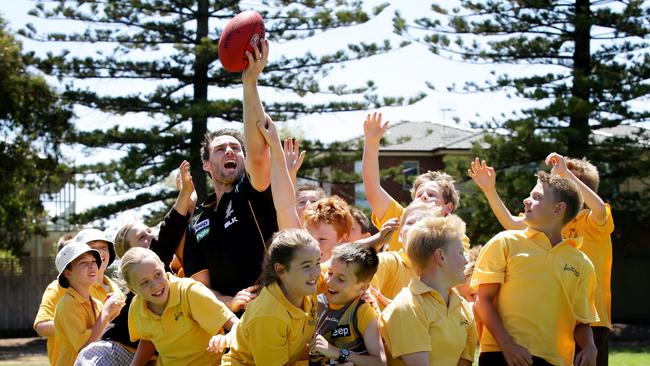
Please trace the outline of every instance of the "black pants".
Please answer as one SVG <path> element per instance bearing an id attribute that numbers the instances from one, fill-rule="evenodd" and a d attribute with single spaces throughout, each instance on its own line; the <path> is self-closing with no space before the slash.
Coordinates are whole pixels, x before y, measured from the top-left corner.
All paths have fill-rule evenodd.
<path id="1" fill-rule="evenodd" d="M 608 341 L 610 330 L 606 327 L 592 327 L 593 336 L 595 345 L 597 349 L 597 361 L 596 366 L 608 366 Z M 581 348 L 576 344 L 576 355 L 580 352 Z"/>
<path id="2" fill-rule="evenodd" d="M 479 366 L 508 366 L 504 356 L 502 352 L 481 352 L 479 356 Z M 539 357 L 533 356 L 533 366 L 553 366 L 552 364 Z"/>

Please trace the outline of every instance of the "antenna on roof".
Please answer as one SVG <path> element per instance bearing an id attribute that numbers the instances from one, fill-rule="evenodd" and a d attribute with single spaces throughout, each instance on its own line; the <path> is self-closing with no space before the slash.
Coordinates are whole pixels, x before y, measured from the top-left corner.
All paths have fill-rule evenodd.
<path id="1" fill-rule="evenodd" d="M 442 113 L 442 131 L 443 135 L 445 133 L 446 123 L 446 112 L 456 111 L 452 108 L 440 108 L 440 109 Z"/>

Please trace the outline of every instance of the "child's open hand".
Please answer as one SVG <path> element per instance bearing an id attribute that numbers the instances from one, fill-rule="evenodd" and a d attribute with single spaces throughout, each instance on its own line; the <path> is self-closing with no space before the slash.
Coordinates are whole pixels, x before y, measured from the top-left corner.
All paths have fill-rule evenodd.
<path id="1" fill-rule="evenodd" d="M 480 162 L 477 156 L 474 161 L 471 162 L 471 166 L 468 170 L 468 174 L 481 190 L 484 191 L 495 188 L 496 184 L 496 175 L 495 171 L 493 167 L 488 166 L 485 160 L 481 161 Z"/>
<path id="2" fill-rule="evenodd" d="M 381 139 L 385 132 L 388 128 L 389 121 L 387 121 L 382 124 L 382 114 L 375 112 L 373 114 L 368 114 L 364 123 L 364 131 L 365 139 L 366 143 L 372 143 L 378 145 Z"/>
<path id="3" fill-rule="evenodd" d="M 290 138 L 286 138 L 284 142 L 285 161 L 286 161 L 287 168 L 291 175 L 295 177 L 304 160 L 305 155 L 305 151 L 300 151 L 300 141 L 296 139 Z"/>
<path id="4" fill-rule="evenodd" d="M 190 171 L 190 164 L 188 161 L 184 160 L 179 167 L 179 172 L 177 176 L 177 180 L 176 180 L 178 191 L 194 192 L 194 187 L 192 177 Z"/>

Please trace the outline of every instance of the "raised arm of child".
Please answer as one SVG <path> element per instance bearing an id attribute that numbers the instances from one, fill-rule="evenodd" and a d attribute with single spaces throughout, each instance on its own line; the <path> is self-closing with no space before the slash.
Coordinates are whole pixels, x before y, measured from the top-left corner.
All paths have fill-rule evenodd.
<path id="1" fill-rule="evenodd" d="M 188 161 L 184 160 L 179 167 L 179 179 L 177 181 L 177 187 L 179 190 L 179 194 L 173 208 L 179 213 L 184 216 L 191 214 L 196 202 L 195 198 L 196 194 L 191 174 L 190 173 L 190 165 Z"/>
<path id="2" fill-rule="evenodd" d="M 301 226 L 296 209 L 296 202 L 295 191 L 288 172 L 284 153 L 277 129 L 271 118 L 267 114 L 266 119 L 266 127 L 262 123 L 258 123 L 258 129 L 271 149 L 271 187 L 274 205 L 277 213 L 278 226 L 280 230 L 292 228 L 301 228 Z"/>
<path id="3" fill-rule="evenodd" d="M 375 216 L 380 217 L 384 216 L 391 200 L 390 195 L 381 187 L 379 163 L 379 149 L 381 139 L 388 127 L 388 121 L 382 123 L 382 114 L 375 112 L 372 114 L 368 114 L 364 123 L 364 132 L 365 140 L 362 161 L 362 175 L 365 193 Z"/>
<path id="4" fill-rule="evenodd" d="M 592 190 L 572 173 L 567 167 L 565 157 L 554 152 L 547 156 L 546 160 L 546 164 L 552 166 L 552 172 L 561 176 L 561 177 L 573 180 L 578 186 L 583 198 L 584 202 L 589 208 L 591 211 L 590 215 L 595 222 L 600 225 L 604 224 L 607 218 L 606 206 L 603 200 L 599 197 L 597 193 Z"/>
<path id="5" fill-rule="evenodd" d="M 468 170 L 468 174 L 484 194 L 493 212 L 505 230 L 524 230 L 526 226 L 523 222 L 523 218 L 512 215 L 499 196 L 496 189 L 496 173 L 493 167 L 488 166 L 485 160 L 480 161 L 478 157 L 471 162 L 471 166 Z"/>
<path id="6" fill-rule="evenodd" d="M 287 168 L 289 172 L 291 180 L 295 189 L 297 182 L 297 175 L 300 168 L 304 160 L 305 155 L 305 151 L 300 151 L 300 141 L 296 139 L 290 138 L 286 138 L 284 141 L 284 149 L 285 157 Z"/>
<path id="7" fill-rule="evenodd" d="M 181 215 L 190 218 L 194 212 L 197 201 L 197 196 L 190 171 L 190 164 L 185 159 L 179 167 L 179 171 L 177 176 L 176 183 L 179 194 L 173 208 Z M 175 241 L 178 239 L 175 252 L 176 258 L 182 267 L 183 259 L 183 255 L 185 239 L 185 230 L 183 230 L 183 235 L 179 240 L 177 233 L 173 233 L 169 239 Z M 164 221 L 161 227 L 162 237 L 161 239 L 159 234 L 159 240 L 165 241 L 168 230 L 162 230 L 165 225 Z"/>
<path id="8" fill-rule="evenodd" d="M 480 284 L 478 290 L 478 299 L 475 306 L 478 314 L 482 322 L 494 337 L 498 344 L 508 364 L 515 366 L 527 366 L 532 364 L 532 356 L 528 349 L 517 344 L 507 332 L 497 311 L 496 306 L 494 301 L 498 293 L 500 287 L 500 283 L 487 283 L 485 284 Z"/>

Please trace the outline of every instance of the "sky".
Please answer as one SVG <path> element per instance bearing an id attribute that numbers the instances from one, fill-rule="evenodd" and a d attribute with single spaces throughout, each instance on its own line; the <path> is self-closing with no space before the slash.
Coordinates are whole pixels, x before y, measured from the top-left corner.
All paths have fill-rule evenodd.
<path id="1" fill-rule="evenodd" d="M 478 81 L 488 79 L 495 65 L 474 65 L 445 59 L 429 52 L 424 44 L 415 43 L 399 50 L 347 64 L 333 72 L 322 81 L 322 85 L 344 83 L 351 86 L 362 86 L 368 80 L 373 80 L 378 87 L 378 94 L 409 97 L 421 92 L 427 93 L 427 97 L 412 106 L 381 108 L 384 119 L 394 122 L 404 120 L 453 124 L 454 118 L 464 127 L 468 127 L 470 121 L 484 121 L 503 114 L 509 114 L 528 105 L 525 101 L 508 99 L 504 93 L 483 93 L 467 94 L 447 92 L 446 88 L 454 83 L 460 85 L 469 80 Z M 396 0 L 377 17 L 362 25 L 333 30 L 307 39 L 281 44 L 270 44 L 270 59 L 302 53 L 307 50 L 316 54 L 334 50 L 356 41 L 380 41 L 390 39 L 396 44 L 403 40 L 393 33 L 391 20 L 396 10 L 400 11 L 406 19 L 429 14 L 430 0 Z M 325 142 L 347 139 L 363 135 L 362 123 L 368 111 L 308 115 L 286 123 L 286 128 L 310 139 L 319 139 Z M 34 6 L 34 2 L 25 0 L 0 1 L 0 13 L 7 19 L 11 30 L 21 29 L 27 23 L 33 23 L 40 32 L 74 28 L 85 25 L 71 22 L 44 21 L 27 15 L 28 10 Z M 139 127 L 151 125 L 152 121 L 144 115 L 135 114 L 119 117 L 109 115 L 87 108 L 77 108 L 75 124 L 81 129 L 109 128 L 118 123 L 122 127 Z M 135 89 L 150 90 L 158 84 L 144 81 L 132 81 L 88 80 L 79 84 L 111 94 L 127 93 Z M 124 194 L 109 191 L 96 192 L 80 189 L 78 193 L 77 211 L 125 197 Z M 41 54 L 48 51 L 57 52 L 63 47 L 59 44 L 40 43 L 19 37 L 25 50 L 32 50 Z M 68 158 L 81 163 L 97 160 L 98 153 L 72 148 L 64 151 Z M 261 87 L 260 94 L 263 101 L 288 100 L 299 97 Z M 241 97 L 241 88 L 227 90 L 211 89 L 209 97 Z M 540 71 L 538 66 L 508 66 L 508 70 L 517 73 Z M 66 47 L 74 54 L 83 54 L 94 46 L 72 44 Z M 325 99 L 321 96 L 308 96 L 301 100 L 316 103 Z M 221 128 L 224 122 L 210 120 L 209 129 Z M 106 151 L 104 156 L 119 156 L 120 152 Z M 141 213 L 130 213 L 125 220 L 129 220 Z M 370 0 L 367 5 L 371 7 L 381 1 Z M 435 90 L 431 90 L 426 86 L 427 81 L 435 86 Z M 157 57 L 154 51 L 144 57 Z M 256 2 L 246 1 L 252 8 Z M 56 80 L 50 80 L 53 85 L 57 85 Z M 129 192 L 127 196 L 139 192 Z"/>

